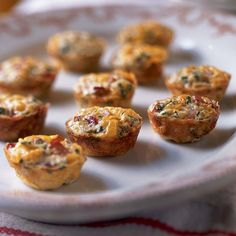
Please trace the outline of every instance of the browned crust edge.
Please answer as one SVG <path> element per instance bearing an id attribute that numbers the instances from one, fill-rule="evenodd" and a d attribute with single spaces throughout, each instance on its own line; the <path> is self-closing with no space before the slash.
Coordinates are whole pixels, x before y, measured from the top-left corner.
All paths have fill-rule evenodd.
<path id="1" fill-rule="evenodd" d="M 220 101 L 222 100 L 224 96 L 226 91 L 229 84 L 229 81 L 221 84 L 221 86 L 214 87 L 208 88 L 191 89 L 176 86 L 168 81 L 170 79 L 166 78 L 165 81 L 166 86 L 171 93 L 176 96 L 178 95 L 185 94 L 193 95 L 198 96 L 204 96 L 216 101 Z"/>
<path id="2" fill-rule="evenodd" d="M 203 120 L 198 120 L 188 119 L 190 120 L 184 119 L 172 119 L 164 117 L 159 117 L 155 116 L 154 112 L 150 111 L 148 111 L 148 115 L 150 123 L 155 132 L 157 132 L 160 136 L 164 138 L 164 139 L 171 140 L 177 143 L 185 143 L 194 142 L 198 140 L 203 136 L 207 134 L 212 130 L 215 128 L 219 115 L 219 110 L 217 114 L 217 115 L 209 119 Z"/>
<path id="3" fill-rule="evenodd" d="M 14 168 L 17 175 L 22 181 L 25 184 L 35 189 L 40 190 L 51 190 L 56 189 L 58 188 L 64 184 L 69 184 L 76 181 L 79 178 L 81 170 L 82 167 L 84 162 L 77 162 L 70 165 L 67 168 L 54 170 L 50 171 L 45 169 L 39 168 L 29 168 L 25 167 L 22 163 L 16 164 L 12 162 L 11 161 L 11 155 L 9 151 L 5 148 L 4 147 L 4 152 L 11 167 Z"/>
<path id="4" fill-rule="evenodd" d="M 28 95 L 32 95 L 36 97 L 41 98 L 47 97 L 50 91 L 57 74 L 52 74 L 54 75 L 42 77 L 42 79 L 38 81 L 33 81 L 32 85 L 30 82 L 26 85 L 22 86 L 15 86 L 15 84 L 9 84 L 1 83 L 0 81 L 0 92 L 5 93 L 13 94 Z"/>
<path id="5" fill-rule="evenodd" d="M 115 69 L 119 69 L 126 70 L 126 71 L 134 73 L 137 79 L 139 85 L 147 85 L 159 80 L 160 79 L 163 77 L 163 63 L 156 63 L 158 64 L 153 64 L 147 68 L 143 69 L 140 68 L 136 69 L 135 67 L 135 69 L 131 67 L 121 66 L 118 67 L 113 64 L 113 66 Z"/>
<path id="6" fill-rule="evenodd" d="M 3 141 L 17 141 L 18 138 L 22 138 L 33 134 L 39 134 L 43 128 L 46 116 L 47 115 L 48 105 L 41 105 L 36 113 L 28 116 L 9 117 L 5 116 L 0 116 L 0 140 Z"/>
<path id="7" fill-rule="evenodd" d="M 67 120 L 66 125 L 66 131 L 68 136 L 71 141 L 77 143 L 82 146 L 83 149 L 85 154 L 89 156 L 102 157 L 108 157 L 119 156 L 124 154 L 135 145 L 141 126 L 136 128 L 136 130 L 121 138 L 107 139 L 98 138 L 84 135 L 76 136 L 70 128 L 69 129 L 68 122 Z"/>

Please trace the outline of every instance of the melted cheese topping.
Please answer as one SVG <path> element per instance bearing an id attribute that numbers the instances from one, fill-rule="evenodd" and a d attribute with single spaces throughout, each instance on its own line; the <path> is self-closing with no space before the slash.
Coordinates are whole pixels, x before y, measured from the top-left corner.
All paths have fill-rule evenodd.
<path id="1" fill-rule="evenodd" d="M 43 104 L 41 101 L 32 96 L 13 95 L 9 95 L 3 94 L 4 95 L 0 95 L 0 116 L 28 116 L 37 113 L 39 109 Z"/>
<path id="2" fill-rule="evenodd" d="M 231 76 L 226 72 L 220 70 L 215 67 L 206 65 L 198 66 L 197 66 L 192 65 L 185 68 L 184 68 L 173 75 L 168 79 L 168 83 L 173 84 L 186 88 L 191 88 L 196 89 L 201 88 L 220 87 L 225 84 L 228 84 L 229 81 Z"/>
<path id="3" fill-rule="evenodd" d="M 128 26 L 123 29 L 118 36 L 118 40 L 123 43 L 143 43 L 150 44 L 154 45 L 157 44 L 165 46 L 169 44 L 173 37 L 173 31 L 168 27 L 157 22 L 149 21 L 150 22 L 145 22 Z"/>
<path id="4" fill-rule="evenodd" d="M 151 65 L 156 64 L 163 63 L 167 58 L 167 52 L 164 48 L 155 46 L 143 45 L 138 45 L 126 44 L 122 47 L 121 47 L 116 56 L 114 59 L 113 64 L 114 66 L 120 68 L 118 67 L 138 68 L 149 68 Z"/>
<path id="5" fill-rule="evenodd" d="M 126 99 L 132 95 L 137 85 L 137 83 L 134 75 L 135 74 L 126 72 L 119 70 L 117 70 L 111 73 L 107 73 L 89 74 L 81 77 L 75 87 L 75 92 L 83 95 L 86 96 L 105 97 L 107 99 L 114 98 L 112 99 L 119 98 Z"/>
<path id="6" fill-rule="evenodd" d="M 211 118 L 215 116 L 219 113 L 219 107 L 218 103 L 205 97 L 192 96 L 186 95 L 182 95 L 178 96 L 174 96 L 174 97 L 158 101 L 152 105 L 150 106 L 149 111 L 154 112 L 156 116 L 161 117 L 165 117 L 177 119 L 189 119 L 202 120 Z"/>
<path id="7" fill-rule="evenodd" d="M 98 137 L 103 138 L 117 138 L 123 137 L 127 135 L 141 126 L 142 122 L 142 118 L 135 112 L 131 109 L 126 109 L 118 107 L 93 107 L 91 108 L 83 109 L 72 118 L 68 123 L 68 127 L 72 130 L 75 135 L 85 135 Z"/>
<path id="8" fill-rule="evenodd" d="M 55 75 L 56 71 L 56 68 L 44 62 L 43 62 L 31 57 L 14 57 L 10 59 L 3 62 L 0 67 L 0 81 L 1 83 L 10 84 L 14 83 L 15 85 L 22 84 L 24 85 L 35 81 L 44 79 L 45 76 L 54 75 Z"/>
<path id="9" fill-rule="evenodd" d="M 65 32 L 59 33 L 51 37 L 48 42 L 48 48 L 49 52 L 51 51 L 52 53 L 56 55 L 60 55 L 62 57 L 67 57 L 88 56 L 92 56 L 95 54 L 101 54 L 103 51 L 105 43 L 104 40 L 89 33 L 85 32 L 77 32 L 67 31 L 69 32 Z"/>
<path id="10" fill-rule="evenodd" d="M 43 135 L 32 135 L 34 136 L 29 136 L 23 139 L 19 139 L 19 141 L 15 144 L 7 144 L 6 149 L 10 152 L 11 156 L 11 161 L 17 164 L 21 164 L 29 168 L 37 167 L 47 169 L 59 169 L 66 168 L 68 164 L 72 164 L 78 161 L 84 161 L 81 148 L 78 144 L 72 143 L 65 139 L 64 139 L 58 135 L 53 135 L 49 136 Z"/>

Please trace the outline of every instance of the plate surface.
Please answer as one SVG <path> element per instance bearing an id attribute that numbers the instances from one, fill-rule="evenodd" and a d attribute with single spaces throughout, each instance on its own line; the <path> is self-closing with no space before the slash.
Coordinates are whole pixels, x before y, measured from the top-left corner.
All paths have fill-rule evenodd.
<path id="1" fill-rule="evenodd" d="M 146 109 L 155 100 L 171 96 L 161 82 L 151 87 L 139 87 L 134 97 L 133 108 L 143 116 L 144 122 L 135 148 L 126 155 L 118 158 L 103 159 L 89 158 L 82 171 L 81 178 L 76 183 L 62 187 L 56 191 L 41 192 L 28 188 L 16 177 L 14 171 L 9 167 L 2 151 L 3 143 L 0 144 L 1 153 L 0 166 L 0 210 L 27 218 L 47 222 L 64 223 L 88 222 L 97 220 L 112 219 L 155 207 L 159 207 L 217 189 L 236 179 L 236 138 L 235 134 L 236 126 L 236 83 L 235 78 L 236 74 L 235 59 L 236 19 L 232 16 L 214 12 L 206 12 L 186 6 L 163 4 L 149 6 L 107 6 L 66 9 L 29 15 L 13 15 L 7 18 L 0 19 L 0 37 L 1 47 L 0 60 L 16 55 L 33 55 L 46 58 L 45 44 L 49 36 L 59 31 L 72 29 L 89 31 L 106 38 L 109 46 L 106 54 L 103 59 L 104 67 L 108 67 L 111 55 L 115 48 L 115 35 L 121 27 L 130 23 L 150 19 L 155 19 L 171 26 L 176 33 L 169 60 L 164 71 L 168 74 L 186 65 L 193 64 L 208 64 L 217 66 L 231 73 L 232 79 L 226 95 L 221 105 L 222 111 L 216 129 L 197 143 L 184 145 L 179 145 L 165 141 L 152 131 L 147 118 Z M 64 122 L 75 113 L 76 107 L 72 94 L 72 88 L 79 75 L 60 72 L 49 100 L 51 104 L 44 133 L 49 134 L 57 133 L 65 135 Z"/>

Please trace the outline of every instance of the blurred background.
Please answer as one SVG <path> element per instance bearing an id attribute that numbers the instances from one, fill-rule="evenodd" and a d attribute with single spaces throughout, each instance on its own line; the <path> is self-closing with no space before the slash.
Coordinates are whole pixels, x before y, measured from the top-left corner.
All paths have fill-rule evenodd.
<path id="1" fill-rule="evenodd" d="M 45 0 L 0 0 L 0 14 L 4 14 L 10 11 L 15 11 L 19 12 L 30 13 L 47 10 L 48 9 L 52 9 L 70 6 L 76 5 L 78 4 L 83 5 L 92 4 L 90 3 L 97 4 L 105 4 L 114 3 L 118 4 L 127 3 L 127 0 L 69 0 L 71 1 L 65 0 L 49 0 L 51 1 Z M 236 12 L 236 0 L 170 0 L 171 2 L 192 4 L 202 6 L 200 7 L 215 8 L 232 12 Z M 129 0 L 128 2 L 142 3 L 146 3 L 156 1 L 166 1 L 164 0 Z"/>

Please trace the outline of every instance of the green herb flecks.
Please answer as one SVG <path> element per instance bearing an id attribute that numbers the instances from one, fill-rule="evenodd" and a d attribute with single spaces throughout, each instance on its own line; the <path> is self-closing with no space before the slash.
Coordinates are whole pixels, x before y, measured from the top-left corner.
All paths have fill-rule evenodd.
<path id="1" fill-rule="evenodd" d="M 165 104 L 158 104 L 157 108 L 156 106 L 156 111 L 160 112 L 165 108 Z"/>
<path id="2" fill-rule="evenodd" d="M 80 154 L 80 149 L 75 149 L 75 153 L 78 154 Z"/>
<path id="3" fill-rule="evenodd" d="M 187 84 L 188 82 L 188 77 L 187 76 L 183 76 L 182 75 L 181 80 L 184 84 Z"/>
<path id="4" fill-rule="evenodd" d="M 32 145 L 32 142 L 30 141 L 20 141 L 20 144 L 25 145 Z"/>
<path id="5" fill-rule="evenodd" d="M 179 115 L 177 111 L 174 111 L 173 116 L 175 118 L 179 118 Z"/>
<path id="6" fill-rule="evenodd" d="M 124 86 L 120 83 L 118 85 L 120 92 L 120 94 L 122 98 L 126 98 L 127 92 Z"/>
<path id="7" fill-rule="evenodd" d="M 60 48 L 60 52 L 63 54 L 67 54 L 70 50 L 70 46 L 66 44 L 62 45 Z"/>
<path id="8" fill-rule="evenodd" d="M 5 115 L 6 113 L 6 109 L 2 107 L 0 107 L 0 115 Z"/>
<path id="9" fill-rule="evenodd" d="M 200 81 L 201 77 L 201 73 L 199 71 L 195 71 L 194 70 L 193 75 L 196 81 Z"/>
<path id="10" fill-rule="evenodd" d="M 165 111 L 161 111 L 160 114 L 161 116 L 165 117 L 169 114 Z"/>
<path id="11" fill-rule="evenodd" d="M 143 65 L 150 57 L 150 55 L 146 54 L 148 53 L 143 52 L 139 55 L 137 55 L 139 56 L 135 58 L 135 60 L 138 65 L 139 66 Z"/>
<path id="12" fill-rule="evenodd" d="M 192 97 L 188 96 L 186 98 L 186 104 L 191 104 L 192 102 L 191 98 Z"/>

